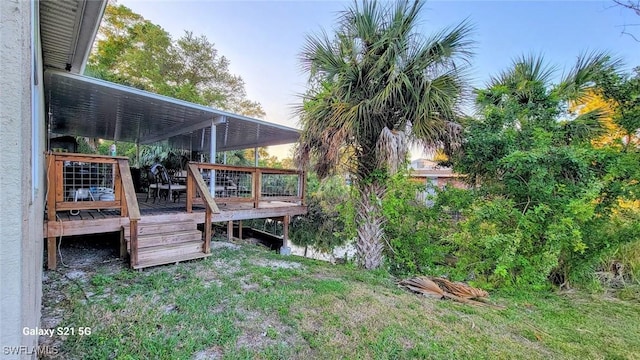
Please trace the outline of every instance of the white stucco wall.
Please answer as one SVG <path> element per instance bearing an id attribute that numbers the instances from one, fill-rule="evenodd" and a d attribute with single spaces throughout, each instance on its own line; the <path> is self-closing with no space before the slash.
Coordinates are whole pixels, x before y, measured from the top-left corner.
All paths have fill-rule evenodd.
<path id="1" fill-rule="evenodd" d="M 36 358 L 33 352 L 38 337 L 22 335 L 23 327 L 39 327 L 42 292 L 41 288 L 43 253 L 44 163 L 43 156 L 45 133 L 41 68 L 34 72 L 32 68 L 34 58 L 41 64 L 39 51 L 33 54 L 32 34 L 37 34 L 37 12 L 32 1 L 16 0 L 1 0 L 0 5 L 0 159 L 1 166 L 0 183 L 0 358 Z M 10 347 L 24 346 L 19 355 L 9 355 Z"/>

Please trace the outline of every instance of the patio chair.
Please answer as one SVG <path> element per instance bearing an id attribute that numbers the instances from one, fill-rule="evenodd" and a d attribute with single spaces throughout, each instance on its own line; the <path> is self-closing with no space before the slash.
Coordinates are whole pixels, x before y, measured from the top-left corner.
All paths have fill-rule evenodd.
<path id="1" fill-rule="evenodd" d="M 174 203 L 179 199 L 181 194 L 186 192 L 186 185 L 180 184 L 173 182 L 165 167 L 160 166 L 157 167 L 158 171 L 158 176 L 159 180 L 158 185 L 159 191 L 166 191 L 166 196 L 167 201 L 170 194 Z"/>
<path id="2" fill-rule="evenodd" d="M 228 175 L 223 173 L 216 177 L 216 184 L 215 188 L 216 190 L 216 194 L 221 197 L 233 197 L 237 196 L 238 187 Z"/>
<path id="3" fill-rule="evenodd" d="M 162 183 L 159 179 L 158 174 L 159 176 L 158 166 L 162 165 L 156 164 L 151 168 L 147 170 L 147 180 L 149 184 L 148 186 L 147 195 L 145 202 L 147 202 L 150 197 L 153 196 L 153 202 L 155 203 L 156 198 L 160 195 L 159 190 L 160 192 L 160 187 Z"/>

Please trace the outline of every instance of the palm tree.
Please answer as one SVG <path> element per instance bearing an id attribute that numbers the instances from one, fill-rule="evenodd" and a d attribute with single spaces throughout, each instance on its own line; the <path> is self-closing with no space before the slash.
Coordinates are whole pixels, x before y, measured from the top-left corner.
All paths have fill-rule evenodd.
<path id="1" fill-rule="evenodd" d="M 363 266 L 369 270 L 381 266 L 384 247 L 383 231 L 384 217 L 381 210 L 381 201 L 386 191 L 386 177 L 396 171 L 405 162 L 409 143 L 448 149 L 455 139 L 457 112 L 465 85 L 466 71 L 472 43 L 469 39 L 471 28 L 467 21 L 439 32 L 429 38 L 424 38 L 416 29 L 423 3 L 403 1 L 381 5 L 372 0 L 354 4 L 339 15 L 338 28 L 333 38 L 325 33 L 309 37 L 301 55 L 303 67 L 310 75 L 311 88 L 303 98 L 303 104 L 299 109 L 303 131 L 298 145 L 297 157 L 300 164 L 308 164 L 312 159 L 319 176 L 323 177 L 337 171 L 345 170 L 353 175 L 358 195 L 356 200 L 357 250 Z"/>
<path id="2" fill-rule="evenodd" d="M 551 82 L 557 75 L 558 67 L 550 65 L 541 54 L 516 57 L 511 66 L 489 80 L 485 89 L 476 89 L 477 116 L 465 120 L 464 141 L 453 156 L 454 169 L 459 173 L 464 173 L 468 182 L 473 185 L 482 184 L 485 189 L 504 189 L 507 179 L 517 174 L 503 160 L 515 152 L 547 151 L 552 148 L 585 145 L 603 130 L 602 122 L 606 119 L 606 109 L 592 106 L 588 111 L 576 105 L 589 100 L 598 91 L 599 79 L 618 72 L 621 62 L 602 52 L 592 52 L 579 55 L 575 64 L 560 77 L 557 85 Z M 529 207 L 530 199 L 528 191 L 531 186 L 525 176 L 517 175 L 517 183 L 521 182 L 525 189 L 521 192 L 523 211 Z M 565 172 L 569 169 L 566 164 L 561 167 Z"/>

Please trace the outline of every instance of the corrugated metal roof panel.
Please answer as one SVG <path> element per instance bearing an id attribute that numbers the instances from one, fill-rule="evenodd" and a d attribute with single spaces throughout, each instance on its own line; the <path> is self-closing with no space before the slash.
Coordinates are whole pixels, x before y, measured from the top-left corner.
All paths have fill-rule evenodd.
<path id="1" fill-rule="evenodd" d="M 53 68 L 62 70 L 70 67 L 70 71 L 77 73 L 83 72 L 85 63 L 92 46 L 98 26 L 106 5 L 106 0 L 93 0 L 89 1 L 81 0 L 51 0 L 39 2 L 40 29 L 43 61 L 46 68 Z"/>
<path id="2" fill-rule="evenodd" d="M 211 137 L 210 128 L 213 120 L 225 119 L 227 121 L 217 126 L 216 137 L 217 149 L 223 151 L 291 143 L 297 141 L 300 133 L 295 129 L 211 108 L 84 76 L 49 70 L 45 75 L 45 85 L 47 89 L 47 106 L 50 106 L 52 115 L 51 132 L 61 134 L 102 138 L 128 142 L 151 143 L 167 139 L 173 146 L 195 150 L 208 151 Z"/>

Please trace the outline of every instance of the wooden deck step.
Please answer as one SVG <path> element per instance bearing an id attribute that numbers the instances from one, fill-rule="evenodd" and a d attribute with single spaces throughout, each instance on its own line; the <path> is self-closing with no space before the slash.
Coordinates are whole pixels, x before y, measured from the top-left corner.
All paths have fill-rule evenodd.
<path id="1" fill-rule="evenodd" d="M 197 228 L 197 224 L 193 221 L 171 221 L 169 222 L 161 222 L 157 223 L 147 222 L 140 222 L 138 225 L 138 236 L 144 235 L 157 234 L 182 231 L 189 230 L 193 230 Z M 125 234 L 129 234 L 129 225 L 124 225 L 123 227 Z"/>
<path id="2" fill-rule="evenodd" d="M 138 254 L 138 261 L 141 262 L 161 258 L 175 258 L 183 255 L 203 253 L 203 241 L 191 241 L 189 242 L 184 242 L 175 244 L 171 244 L 159 246 L 155 246 L 142 249 L 139 249 Z"/>
<path id="3" fill-rule="evenodd" d="M 211 255 L 200 252 L 199 253 L 187 254 L 179 256 L 167 257 L 160 257 L 150 260 L 145 261 L 141 261 L 136 265 L 133 266 L 134 269 L 139 269 L 156 266 L 181 262 L 185 261 L 198 259 L 205 258 Z"/>
<path id="4" fill-rule="evenodd" d="M 138 269 L 206 257 L 210 255 L 203 252 L 204 243 L 202 237 L 202 232 L 197 229 L 197 223 L 193 221 L 165 221 L 163 222 L 142 222 L 138 224 L 138 232 L 137 263 L 131 265 L 134 269 Z M 131 252 L 130 243 L 130 226 L 123 226 L 123 237 L 126 244 L 126 248 L 129 253 Z"/>
<path id="5" fill-rule="evenodd" d="M 155 246 L 159 246 L 178 243 L 202 240 L 202 232 L 198 230 L 193 229 L 191 230 L 186 230 L 156 234 L 138 235 L 138 248 L 142 249 Z M 125 232 L 125 240 L 127 243 L 127 250 L 130 250 L 130 237 L 128 232 Z"/>

